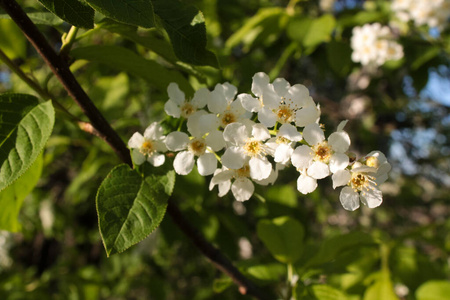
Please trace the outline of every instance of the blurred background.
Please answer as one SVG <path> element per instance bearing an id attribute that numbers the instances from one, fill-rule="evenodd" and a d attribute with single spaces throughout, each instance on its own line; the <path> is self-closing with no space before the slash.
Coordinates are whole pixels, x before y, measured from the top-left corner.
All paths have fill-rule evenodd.
<path id="1" fill-rule="evenodd" d="M 208 191 L 209 179 L 194 172 L 187 176 L 177 176 L 175 191 L 179 206 L 191 222 L 247 275 L 265 288 L 283 293 L 286 267 L 276 262 L 256 235 L 257 220 L 287 215 L 294 217 L 304 226 L 307 249 L 316 249 L 342 236 L 359 240 L 369 236 L 378 241 L 377 245 L 369 243 L 346 247 L 329 261 L 303 272 L 302 265 L 308 259 L 307 255 L 295 266 L 304 287 L 316 283 L 326 283 L 350 299 L 368 299 L 367 290 L 380 270 L 389 270 L 389 281 L 395 292 L 394 299 L 420 299 L 420 287 L 427 283 L 448 281 L 450 277 L 450 134 L 450 53 L 449 1 L 436 1 L 440 6 L 425 16 L 417 16 L 415 6 L 404 9 L 393 1 L 343 1 L 193 0 L 183 2 L 198 7 L 204 14 L 209 49 L 217 55 L 221 68 L 194 66 L 179 61 L 173 54 L 156 49 L 158 45 L 167 45 L 167 37 L 158 30 L 121 25 L 96 14 L 96 27 L 91 30 L 80 29 L 70 54 L 71 68 L 84 89 L 125 141 L 136 131 L 143 131 L 150 123 L 164 119 L 164 104 L 168 98 L 166 86 L 176 80 L 188 96 L 201 87 L 213 88 L 216 83 L 229 82 L 237 86 L 240 93 L 249 93 L 253 74 L 263 71 L 273 79 L 281 77 L 293 84 L 300 83 L 308 87 L 313 98 L 320 106 L 327 135 L 334 131 L 341 120 L 349 120 L 346 129 L 353 141 L 349 149 L 360 157 L 375 149 L 384 152 L 392 166 L 389 180 L 381 186 L 384 204 L 375 209 L 361 208 L 354 212 L 345 211 L 339 202 L 339 190 L 333 190 L 330 178 L 321 180 L 316 191 L 305 196 L 296 191 L 297 172 L 292 168 L 282 171 L 274 186 L 257 187 L 255 196 L 245 203 L 236 202 L 230 194 L 222 198 L 217 197 L 217 190 Z M 145 240 L 124 252 L 107 258 L 98 231 L 95 198 L 98 187 L 110 170 L 121 162 L 104 142 L 79 130 L 77 126 L 60 114 L 42 157 L 42 176 L 33 192 L 25 199 L 18 218 L 0 233 L 0 299 L 245 299 L 227 277 L 214 268 L 166 216 L 160 227 Z M 73 114 L 82 117 L 81 113 L 16 26 L 2 13 L 0 17 L 0 48 L 18 65 L 51 93 Z M 397 43 L 403 47 L 398 59 L 366 64 L 355 61 L 354 28 L 373 23 L 389 26 L 389 35 L 380 37 Z M 36 1 L 20 1 L 56 50 L 61 46 L 61 35 L 70 30 L 70 25 L 49 13 Z M 4 64 L 0 64 L 0 92 L 35 93 Z M 313 290 L 304 299 L 338 299 L 322 297 Z M 374 46 L 370 51 L 381 52 Z"/>

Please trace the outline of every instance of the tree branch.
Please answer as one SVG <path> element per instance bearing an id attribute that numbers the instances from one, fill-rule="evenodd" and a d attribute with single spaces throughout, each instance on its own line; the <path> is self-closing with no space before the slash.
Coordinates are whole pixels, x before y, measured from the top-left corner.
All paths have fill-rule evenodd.
<path id="1" fill-rule="evenodd" d="M 81 108 L 91 122 L 92 126 L 91 131 L 107 142 L 116 153 L 122 161 L 132 166 L 130 153 L 125 144 L 96 107 L 80 85 L 70 70 L 68 64 L 56 53 L 19 5 L 13 0 L 0 0 L 0 5 L 10 16 L 19 27 L 44 60 L 51 69 L 68 93 Z M 239 285 L 239 289 L 242 294 L 250 295 L 258 299 L 263 300 L 270 299 L 267 295 L 258 290 L 256 286 L 248 279 L 216 248 L 206 241 L 187 221 L 171 198 L 168 207 L 168 212 L 174 221 L 185 234 L 192 240 L 195 245 L 204 255 L 210 259 L 214 266 L 232 278 L 235 283 Z"/>

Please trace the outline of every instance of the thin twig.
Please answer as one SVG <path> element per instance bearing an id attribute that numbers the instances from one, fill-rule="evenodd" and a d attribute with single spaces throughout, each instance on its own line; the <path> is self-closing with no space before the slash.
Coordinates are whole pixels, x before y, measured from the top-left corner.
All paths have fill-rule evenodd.
<path id="1" fill-rule="evenodd" d="M 0 6 L 7 12 L 20 28 L 60 81 L 68 93 L 81 108 L 92 123 L 88 125 L 92 132 L 106 141 L 114 150 L 121 160 L 131 166 L 132 164 L 129 150 L 114 130 L 104 118 L 84 91 L 70 70 L 66 62 L 59 56 L 56 53 L 36 27 L 17 3 L 13 0 L 0 0 Z M 258 299 L 263 300 L 269 299 L 269 296 L 263 293 L 248 279 L 237 269 L 233 265 L 219 250 L 206 241 L 187 221 L 177 207 L 173 200 L 169 200 L 168 212 L 174 221 L 180 228 L 193 242 L 200 251 L 211 260 L 215 267 L 219 269 L 231 277 L 235 283 L 239 284 L 239 289 L 242 294 L 250 295 Z M 80 124 L 81 128 L 87 124 Z"/>

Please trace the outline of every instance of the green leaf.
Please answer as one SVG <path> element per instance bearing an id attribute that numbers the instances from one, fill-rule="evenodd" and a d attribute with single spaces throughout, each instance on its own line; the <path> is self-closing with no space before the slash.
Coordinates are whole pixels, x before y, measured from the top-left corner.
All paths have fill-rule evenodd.
<path id="1" fill-rule="evenodd" d="M 445 280 L 431 280 L 424 283 L 416 290 L 415 295 L 417 300 L 445 300 L 449 298 L 450 292 L 450 282 Z"/>
<path id="2" fill-rule="evenodd" d="M 321 300 L 344 300 L 348 299 L 347 295 L 346 295 L 342 292 L 328 285 L 320 284 L 316 284 L 309 287 L 308 288 L 309 292 L 314 296 L 314 299 Z"/>
<path id="3" fill-rule="evenodd" d="M 227 276 L 225 277 L 223 277 L 215 279 L 213 283 L 213 291 L 216 293 L 221 293 L 225 291 L 228 288 L 233 285 L 233 282 L 231 278 Z"/>
<path id="4" fill-rule="evenodd" d="M 71 55 L 77 59 L 83 59 L 103 63 L 108 65 L 121 71 L 125 71 L 129 73 L 142 78 L 154 84 L 160 89 L 165 91 L 170 82 L 177 82 L 182 90 L 188 93 L 193 93 L 193 90 L 187 79 L 178 72 L 170 70 L 151 60 L 147 60 L 138 55 L 134 52 L 125 48 L 114 46 L 89 46 L 71 50 Z"/>
<path id="5" fill-rule="evenodd" d="M 285 216 L 270 220 L 262 220 L 257 223 L 257 232 L 258 236 L 263 242 L 274 257 L 281 262 L 286 263 L 293 263 L 299 259 L 303 250 L 303 246 L 304 230 L 302 224 L 289 217 Z"/>
<path id="6" fill-rule="evenodd" d="M 269 264 L 264 264 L 252 266 L 248 268 L 247 269 L 247 273 L 253 277 L 259 280 L 267 281 L 280 282 L 286 275 L 287 270 L 285 265 L 278 263 L 273 263 Z"/>
<path id="7" fill-rule="evenodd" d="M 154 27 L 155 21 L 153 6 L 151 0 L 132 0 L 134 1 L 126 0 L 84 0 L 96 10 L 108 17 L 120 22 L 130 24 L 147 28 Z"/>
<path id="8" fill-rule="evenodd" d="M 338 76 L 342 77 L 346 77 L 350 73 L 352 66 L 352 62 L 351 58 L 352 50 L 348 44 L 349 43 L 340 42 L 336 41 L 332 41 L 327 44 L 326 50 L 327 58 L 329 64 L 331 68 Z"/>
<path id="9" fill-rule="evenodd" d="M 78 0 L 37 0 L 50 11 L 65 21 L 77 27 L 87 28 L 90 29 L 94 27 L 94 10 L 82 2 Z"/>
<path id="10" fill-rule="evenodd" d="M 206 50 L 207 41 L 206 36 L 206 30 L 204 17 L 201 11 L 194 7 L 175 0 L 154 0 L 155 13 L 160 17 L 162 24 L 169 36 L 175 53 L 178 58 L 183 61 L 195 65 L 206 65 L 218 68 L 219 66 L 216 56 L 210 51 Z"/>
<path id="11" fill-rule="evenodd" d="M 21 207 L 24 199 L 33 189 L 37 183 L 40 177 L 42 171 L 43 161 L 42 155 L 39 155 L 33 164 L 19 179 L 2 191 L 0 193 L 0 215 L 0 230 L 5 230 L 13 232 L 20 231 L 20 224 L 17 219 Z"/>
<path id="12" fill-rule="evenodd" d="M 25 10 L 27 14 L 28 17 L 32 20 L 34 24 L 47 25 L 54 26 L 62 24 L 64 22 L 63 20 L 52 13 L 48 12 L 43 12 L 33 11 L 29 12 Z M 0 19 L 10 19 L 10 17 L 8 14 L 0 12 Z"/>
<path id="13" fill-rule="evenodd" d="M 305 17 L 297 18 L 292 19 L 288 26 L 288 34 L 292 40 L 299 42 L 306 48 L 311 48 L 313 49 L 323 42 L 327 42 L 331 39 L 331 35 L 336 25 L 336 21 L 334 17 L 330 14 L 326 14 L 318 18 L 314 19 Z"/>
<path id="14" fill-rule="evenodd" d="M 175 179 L 175 174 L 172 170 L 163 175 L 156 175 L 155 173 L 147 172 L 144 178 L 135 170 L 130 169 L 128 165 L 123 164 L 116 167 L 110 172 L 99 188 L 96 199 L 96 204 L 99 222 L 100 233 L 108 256 L 112 254 L 122 252 L 131 246 L 141 241 L 154 231 L 160 224 L 165 214 L 167 206 L 168 199 L 173 190 Z"/>
<path id="15" fill-rule="evenodd" d="M 375 282 L 375 283 L 368 287 L 364 294 L 364 300 L 377 300 L 381 299 L 386 300 L 399 300 L 394 291 L 393 284 L 391 280 L 389 271 L 385 270 L 380 272 L 379 277 Z"/>
<path id="16" fill-rule="evenodd" d="M 43 149 L 52 131 L 54 123 L 54 109 L 50 101 L 40 104 L 35 96 L 20 94 L 4 94 L 0 96 L 0 191 L 7 187 L 24 174 L 27 169 L 31 166 Z"/>
<path id="17" fill-rule="evenodd" d="M 22 58 L 26 58 L 26 44 L 27 42 L 25 37 L 21 31 L 15 23 L 10 19 L 0 19 L 0 47 L 3 52 L 11 59 Z"/>
<path id="18" fill-rule="evenodd" d="M 258 37 L 263 35 L 264 31 L 270 31 L 279 25 L 282 16 L 285 16 L 285 10 L 278 7 L 271 7 L 269 8 L 262 8 L 253 16 L 246 21 L 243 26 L 232 35 L 229 38 L 226 42 L 226 48 L 230 49 L 242 43 L 246 46 L 246 51 L 248 51 L 250 46 L 253 44 Z"/>
<path id="19" fill-rule="evenodd" d="M 328 239 L 323 242 L 319 251 L 315 256 L 308 260 L 307 265 L 309 266 L 321 264 L 326 263 L 336 258 L 340 254 L 345 251 L 350 249 L 354 249 L 360 246 L 366 246 L 364 245 L 374 244 L 375 242 L 371 236 L 365 233 L 361 232 L 353 232 L 348 234 L 336 236 Z"/>

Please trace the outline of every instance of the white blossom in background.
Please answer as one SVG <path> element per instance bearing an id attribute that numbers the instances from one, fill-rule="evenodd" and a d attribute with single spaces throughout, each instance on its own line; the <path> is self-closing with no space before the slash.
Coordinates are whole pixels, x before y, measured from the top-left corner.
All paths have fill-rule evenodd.
<path id="1" fill-rule="evenodd" d="M 241 123 L 232 123 L 227 126 L 223 133 L 224 138 L 227 143 L 227 147 L 224 154 L 222 156 L 222 165 L 230 169 L 239 169 L 243 168 L 248 159 L 250 177 L 255 180 L 262 180 L 268 178 L 272 171 L 272 164 L 268 161 L 267 156 L 273 154 L 271 150 L 264 142 L 270 138 L 270 134 L 267 128 L 261 124 L 246 125 Z"/>
<path id="2" fill-rule="evenodd" d="M 335 0 L 320 0 L 319 2 L 319 6 L 322 11 L 326 12 L 330 12 L 334 11 Z"/>
<path id="3" fill-rule="evenodd" d="M 435 27 L 442 29 L 448 26 L 450 15 L 450 0 L 393 0 L 391 4 L 391 9 L 400 20 L 404 22 L 413 21 L 416 27 L 426 25 L 429 27 Z"/>
<path id="4" fill-rule="evenodd" d="M 210 100 L 210 91 L 205 88 L 200 89 L 196 91 L 191 101 L 186 98 L 184 92 L 181 91 L 176 83 L 170 83 L 167 90 L 169 96 L 169 100 L 165 104 L 164 109 L 167 114 L 173 117 L 178 118 L 182 117 L 187 118 L 200 109 L 206 106 L 206 105 Z"/>
<path id="5" fill-rule="evenodd" d="M 186 175 L 190 173 L 194 166 L 197 157 L 197 168 L 200 175 L 204 176 L 213 174 L 217 167 L 217 160 L 215 152 L 221 150 L 225 145 L 222 134 L 218 131 L 214 131 L 210 133 L 206 132 L 198 125 L 200 117 L 207 112 L 202 111 L 198 111 L 190 116 L 188 123 L 188 130 L 191 134 L 191 136 L 183 132 L 177 131 L 169 133 L 166 138 L 166 145 L 169 150 L 174 151 L 180 151 L 175 157 L 173 164 L 176 173 L 182 175 Z"/>
<path id="6" fill-rule="evenodd" d="M 147 127 L 143 135 L 138 132 L 134 133 L 128 142 L 128 146 L 132 149 L 132 157 L 135 164 L 139 165 L 147 161 L 156 167 L 160 166 L 165 162 L 165 157 L 163 153 L 167 151 L 167 149 L 164 142 L 165 138 L 163 134 L 163 127 L 156 122 L 154 122 Z"/>
<path id="7" fill-rule="evenodd" d="M 403 47 L 395 41 L 395 38 L 388 26 L 383 26 L 379 23 L 374 23 L 372 24 L 366 24 L 361 27 L 359 26 L 353 28 L 353 34 L 351 40 L 351 46 L 353 50 L 351 58 L 355 62 L 359 62 L 363 65 L 382 66 L 387 60 L 397 60 L 403 58 Z"/>
<path id="8" fill-rule="evenodd" d="M 353 163 L 349 169 L 340 170 L 333 175 L 333 188 L 340 186 L 347 185 L 341 190 L 340 197 L 340 201 L 345 210 L 353 211 L 360 207 L 360 202 L 370 208 L 378 207 L 382 202 L 382 193 L 378 186 L 387 180 L 387 175 L 391 168 L 390 164 L 388 163 L 384 154 L 379 151 L 374 151 L 365 156 L 363 160 Z"/>

